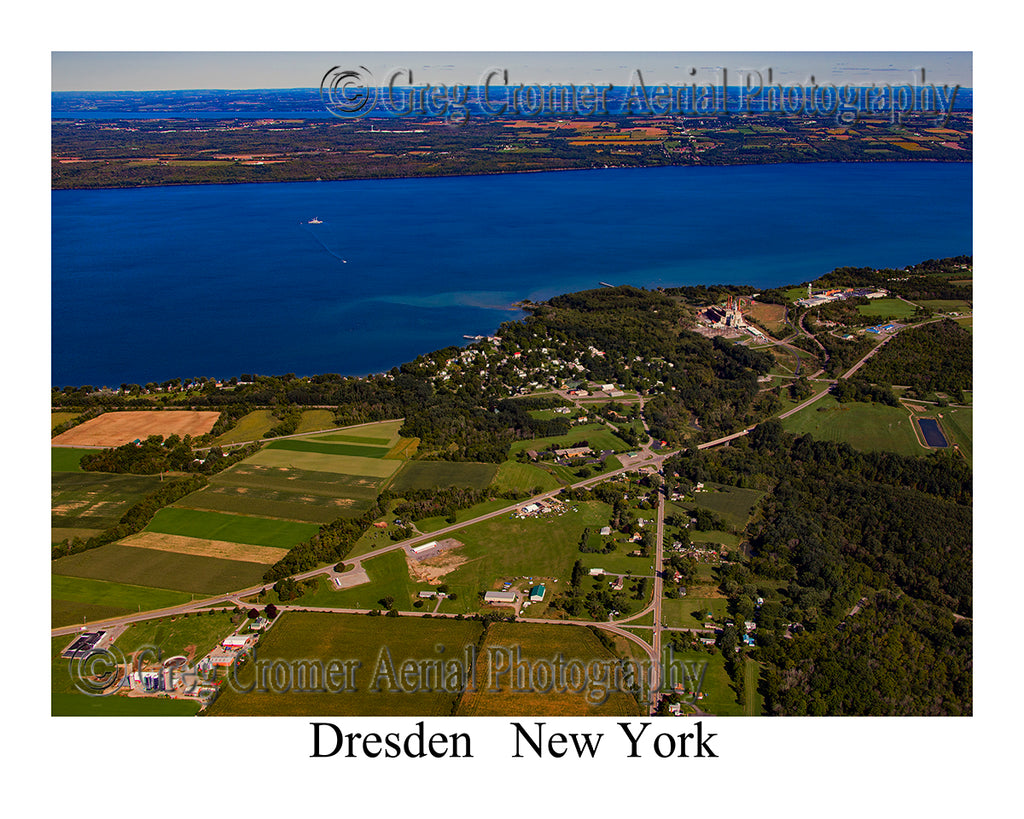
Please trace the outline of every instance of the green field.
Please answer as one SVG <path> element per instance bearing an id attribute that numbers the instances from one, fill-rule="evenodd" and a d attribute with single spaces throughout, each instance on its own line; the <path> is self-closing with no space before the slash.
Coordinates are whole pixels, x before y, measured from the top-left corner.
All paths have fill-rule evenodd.
<path id="1" fill-rule="evenodd" d="M 498 622 L 490 626 L 479 660 L 476 690 L 466 693 L 459 706 L 458 716 L 637 716 L 642 712 L 633 696 L 609 684 L 608 671 L 619 659 L 606 648 L 588 628 L 570 625 L 554 625 Z M 560 656 L 568 664 L 575 660 L 591 671 L 580 674 L 578 690 L 559 690 L 554 686 L 547 692 L 542 677 L 523 680 L 525 691 L 514 691 L 511 675 L 503 675 L 502 670 L 509 662 L 524 661 L 542 670 Z"/>
<path id="2" fill-rule="evenodd" d="M 809 434 L 821 440 L 842 441 L 861 451 L 887 451 L 903 455 L 922 455 L 927 451 L 919 444 L 906 410 L 873 403 L 839 403 L 831 396 L 826 396 L 807 408 L 783 420 L 783 426 L 786 431 L 798 435 Z"/>
<path id="3" fill-rule="evenodd" d="M 113 696 L 97 697 L 74 693 L 51 693 L 51 716 L 60 717 L 76 716 L 91 717 L 103 716 L 118 717 L 195 716 L 202 706 L 197 701 L 152 697 L 137 697 Z"/>
<path id="4" fill-rule="evenodd" d="M 54 472 L 51 477 L 51 526 L 55 528 L 70 529 L 78 528 L 103 530 L 116 524 L 124 513 L 133 505 L 160 486 L 160 477 L 156 475 L 145 476 L 89 472 Z"/>
<path id="5" fill-rule="evenodd" d="M 434 461 L 408 461 L 395 477 L 390 487 L 393 492 L 400 495 L 404 491 L 451 487 L 459 487 L 473 489 L 484 489 L 490 484 L 498 468 L 495 464 L 464 462 Z"/>
<path id="6" fill-rule="evenodd" d="M 229 684 L 207 711 L 214 716 L 251 715 L 324 715 L 451 716 L 463 686 L 460 680 L 440 683 L 425 678 L 417 690 L 396 690 L 402 683 L 397 674 L 406 660 L 460 660 L 466 645 L 475 645 L 483 628 L 479 622 L 445 619 L 397 618 L 321 613 L 285 612 L 258 646 L 257 662 L 277 663 L 286 670 L 297 669 L 291 685 L 268 683 L 265 691 L 254 690 L 244 693 Z M 344 680 L 325 691 L 299 690 L 315 687 L 297 673 L 303 660 L 319 660 L 325 665 L 331 661 L 359 661 L 349 681 L 355 690 L 345 690 Z M 258 689 L 254 663 L 238 671 L 238 683 Z M 379 676 L 377 671 L 386 670 L 388 656 L 397 677 Z"/>
<path id="7" fill-rule="evenodd" d="M 82 456 L 88 453 L 92 453 L 98 451 L 91 449 L 60 447 L 51 447 L 51 472 L 82 472 L 79 462 Z"/>
<path id="8" fill-rule="evenodd" d="M 185 554 L 128 546 L 117 542 L 51 561 L 52 573 L 56 575 L 104 580 L 123 584 L 173 589 L 205 595 L 220 594 L 260 584 L 267 568 L 264 564 Z"/>
<path id="9" fill-rule="evenodd" d="M 269 450 L 283 450 L 295 452 L 307 452 L 364 458 L 383 458 L 389 450 L 384 447 L 360 445 L 350 443 L 332 442 L 321 439 L 312 440 L 296 439 L 274 440 L 265 447 Z"/>
<path id="10" fill-rule="evenodd" d="M 896 298 L 880 298 L 872 300 L 867 304 L 856 306 L 857 311 L 862 315 L 870 318 L 905 320 L 913 317 L 916 311 L 915 306 Z"/>
<path id="11" fill-rule="evenodd" d="M 237 515 L 171 506 L 159 510 L 145 530 L 146 531 L 246 544 L 288 548 L 307 540 L 320 530 L 315 524 L 284 520 Z"/>
<path id="12" fill-rule="evenodd" d="M 525 491 L 531 494 L 536 494 L 556 489 L 561 485 L 558 479 L 546 469 L 538 466 L 512 461 L 506 461 L 499 466 L 493 480 L 492 486 L 499 491 Z"/>
<path id="13" fill-rule="evenodd" d="M 129 585 L 101 580 L 55 575 L 51 575 L 51 628 L 83 622 L 83 616 L 89 620 L 103 619 L 137 611 L 158 609 L 188 602 L 191 596 L 187 593 L 159 588 Z"/>
<path id="14" fill-rule="evenodd" d="M 116 647 L 126 657 L 144 647 L 152 647 L 158 650 L 161 659 L 177 656 L 187 656 L 191 664 L 197 662 L 214 648 L 237 627 L 231 622 L 232 613 L 215 611 L 205 613 L 146 621 L 130 624 L 115 642 Z"/>
<path id="15" fill-rule="evenodd" d="M 216 445 L 220 445 L 260 440 L 264 434 L 281 422 L 271 410 L 256 410 L 241 417 L 234 427 L 212 441 Z"/>

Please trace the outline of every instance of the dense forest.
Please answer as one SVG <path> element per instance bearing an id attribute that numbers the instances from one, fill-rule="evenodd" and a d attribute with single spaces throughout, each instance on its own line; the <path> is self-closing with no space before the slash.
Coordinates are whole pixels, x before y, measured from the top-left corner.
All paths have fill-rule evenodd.
<path id="1" fill-rule="evenodd" d="M 971 333 L 952 320 L 945 319 L 901 332 L 881 349 L 865 366 L 860 374 L 865 378 L 886 384 L 910 386 L 921 395 L 937 391 L 955 395 L 961 391 L 973 389 L 973 341 Z"/>
<path id="2" fill-rule="evenodd" d="M 751 617 L 756 595 L 770 598 L 758 615 L 756 659 L 767 665 L 766 704 L 772 714 L 959 714 L 971 712 L 972 472 L 963 460 L 944 452 L 916 459 L 885 453 L 857 453 L 848 446 L 785 433 L 776 420 L 759 425 L 747 439 L 716 450 L 683 452 L 666 463 L 666 471 L 685 479 L 770 489 L 747 532 L 749 561 L 731 563 L 720 571 L 721 587 L 738 619 Z"/>

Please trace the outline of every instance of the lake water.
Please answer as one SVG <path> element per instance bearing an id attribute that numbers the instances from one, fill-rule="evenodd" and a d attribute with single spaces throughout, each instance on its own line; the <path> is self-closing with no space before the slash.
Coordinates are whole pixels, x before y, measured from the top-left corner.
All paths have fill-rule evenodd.
<path id="1" fill-rule="evenodd" d="M 927 443 L 931 447 L 941 448 L 948 447 L 948 443 L 938 423 L 935 419 L 925 418 L 918 418 L 918 422 Z"/>
<path id="2" fill-rule="evenodd" d="M 930 258 L 972 253 L 971 164 L 911 163 L 820 164 L 628 169 L 465 177 L 254 185 L 197 186 L 52 192 L 52 384 L 57 385 L 143 383 L 181 377 L 330 372 L 362 375 L 387 369 L 443 346 L 466 343 L 462 334 L 491 334 L 502 321 L 520 316 L 512 302 L 596 287 L 600 281 L 650 287 L 735 281 L 761 288 L 808 281 L 840 265 L 900 267 Z"/>

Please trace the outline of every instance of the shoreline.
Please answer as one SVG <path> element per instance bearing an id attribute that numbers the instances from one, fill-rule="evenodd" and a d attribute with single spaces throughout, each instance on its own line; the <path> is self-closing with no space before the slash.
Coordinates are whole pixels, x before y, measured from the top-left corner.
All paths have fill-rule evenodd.
<path id="1" fill-rule="evenodd" d="M 713 164 L 620 165 L 583 168 L 544 168 L 468 173 L 395 175 L 391 176 L 351 176 L 340 179 L 245 180 L 212 182 L 186 182 L 132 185 L 100 185 L 81 187 L 51 187 L 50 194 L 63 191 L 124 190 L 137 190 L 158 188 L 211 187 L 220 186 L 358 182 L 441 178 L 450 179 L 495 176 L 510 176 L 524 174 L 577 172 L 613 170 L 652 170 L 670 168 L 722 168 L 735 167 L 824 165 L 903 164 L 937 164 L 948 165 L 973 164 L 973 157 L 961 160 L 928 158 L 911 158 L 878 160 L 874 159 L 863 159 L 835 160 L 831 159 L 778 162 L 732 162 Z"/>

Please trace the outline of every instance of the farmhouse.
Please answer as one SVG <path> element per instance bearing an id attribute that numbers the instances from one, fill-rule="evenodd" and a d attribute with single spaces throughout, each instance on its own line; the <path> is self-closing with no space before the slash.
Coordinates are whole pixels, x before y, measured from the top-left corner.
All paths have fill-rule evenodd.
<path id="1" fill-rule="evenodd" d="M 539 584 L 531 588 L 530 593 L 530 602 L 539 602 L 543 601 L 546 592 L 545 585 Z"/>

